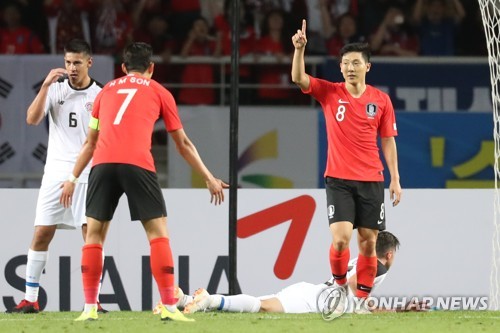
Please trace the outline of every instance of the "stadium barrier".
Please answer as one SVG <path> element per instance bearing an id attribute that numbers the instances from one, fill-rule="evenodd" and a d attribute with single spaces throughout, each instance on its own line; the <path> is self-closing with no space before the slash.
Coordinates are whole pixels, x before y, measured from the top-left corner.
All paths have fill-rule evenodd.
<path id="1" fill-rule="evenodd" d="M 403 192 L 402 202 L 395 208 L 387 204 L 387 226 L 402 242 L 390 273 L 381 287 L 373 295 L 403 298 L 416 297 L 460 297 L 464 296 L 485 297 L 489 295 L 489 280 L 491 265 L 491 237 L 493 226 L 493 190 L 454 190 L 408 189 Z M 242 292 L 258 296 L 273 293 L 290 284 L 302 281 L 321 283 L 329 278 L 328 250 L 331 242 L 327 223 L 324 190 L 282 190 L 240 189 L 238 196 L 238 286 Z M 176 271 L 176 282 L 187 292 L 191 293 L 201 286 L 212 292 L 227 293 L 228 244 L 228 201 L 220 206 L 210 206 L 208 190 L 164 189 L 168 213 L 168 221 Z M 110 310 L 148 310 L 160 298 L 149 272 L 149 246 L 140 224 L 130 221 L 126 199 L 122 198 L 112 223 L 104 249 L 106 255 L 104 280 L 100 300 Z M 2 247 L 0 262 L 2 274 L 0 281 L 1 311 L 23 298 L 26 255 L 31 239 L 38 190 L 29 189 L 0 189 L 0 210 L 2 214 L 0 240 Z M 51 311 L 69 310 L 80 311 L 83 303 L 80 268 L 82 238 L 80 232 L 62 230 L 57 232 L 50 249 L 50 257 L 41 281 L 41 302 L 45 309 Z M 352 256 L 356 255 L 356 239 L 351 242 Z"/>

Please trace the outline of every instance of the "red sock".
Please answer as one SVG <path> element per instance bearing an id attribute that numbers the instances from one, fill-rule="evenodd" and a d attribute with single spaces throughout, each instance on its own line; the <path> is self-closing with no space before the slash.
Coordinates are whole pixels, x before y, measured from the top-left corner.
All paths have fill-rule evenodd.
<path id="1" fill-rule="evenodd" d="M 330 250 L 329 255 L 332 274 L 336 281 L 339 285 L 343 285 L 347 283 L 346 274 L 347 276 L 348 265 L 350 256 L 350 252 L 349 248 L 342 251 L 336 251 L 332 244 Z"/>
<path id="2" fill-rule="evenodd" d="M 102 262 L 102 255 L 103 251 L 102 249 L 102 245 L 96 244 L 89 244 L 83 246 L 82 251 L 81 268 L 84 293 L 85 301 L 86 304 L 96 304 L 98 296 L 100 279 L 102 272 L 103 263 Z"/>
<path id="3" fill-rule="evenodd" d="M 367 298 L 369 295 L 373 286 L 377 271 L 377 256 L 367 257 L 359 254 L 357 264 L 357 284 L 356 297 L 363 298 Z"/>
<path id="4" fill-rule="evenodd" d="M 174 268 L 171 250 L 168 238 L 156 238 L 151 240 L 150 245 L 151 250 L 150 259 L 151 271 L 156 281 L 159 291 L 162 303 L 168 305 L 175 305 L 177 300 L 174 297 Z"/>

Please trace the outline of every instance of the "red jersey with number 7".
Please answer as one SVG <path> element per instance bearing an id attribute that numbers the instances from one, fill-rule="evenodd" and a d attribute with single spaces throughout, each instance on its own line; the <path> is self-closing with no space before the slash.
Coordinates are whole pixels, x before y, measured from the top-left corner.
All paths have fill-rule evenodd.
<path id="1" fill-rule="evenodd" d="M 377 136 L 384 137 L 391 137 L 398 136 L 394 110 L 388 95 L 368 84 L 364 93 L 358 98 L 353 97 L 347 90 L 344 82 L 336 83 L 310 77 L 310 88 L 303 92 L 312 96 L 321 104 L 324 113 L 326 124 L 328 147 L 327 162 L 325 176 L 358 181 L 383 181 L 383 168 L 377 143 Z"/>
<path id="2" fill-rule="evenodd" d="M 93 157 L 93 166 L 105 163 L 118 163 L 131 164 L 155 172 L 155 166 L 151 151 L 151 141 L 155 123 L 160 117 L 164 121 L 167 131 L 174 131 L 182 128 L 175 101 L 171 93 L 156 81 L 134 74 L 130 74 L 109 82 L 96 97 L 91 115 L 98 120 L 99 132 L 99 137 Z"/>

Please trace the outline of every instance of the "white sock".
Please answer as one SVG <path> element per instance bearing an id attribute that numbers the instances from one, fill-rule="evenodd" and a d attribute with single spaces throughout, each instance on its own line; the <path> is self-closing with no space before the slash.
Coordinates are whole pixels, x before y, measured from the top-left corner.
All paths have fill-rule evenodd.
<path id="1" fill-rule="evenodd" d="M 230 296 L 221 296 L 220 305 L 217 309 L 232 312 L 247 312 L 254 313 L 259 312 L 261 305 L 261 300 L 253 296 L 242 294 L 238 295 Z M 217 294 L 212 296 L 218 296 Z"/>
<path id="2" fill-rule="evenodd" d="M 193 302 L 194 299 L 193 296 L 189 295 L 183 295 L 183 297 L 179 298 L 178 302 L 176 304 L 177 307 L 179 307 L 183 308 L 188 304 L 192 302 Z"/>
<path id="3" fill-rule="evenodd" d="M 89 313 L 93 308 L 97 308 L 97 304 L 89 304 L 85 303 L 84 310 L 85 313 Z"/>
<path id="4" fill-rule="evenodd" d="M 48 251 L 34 251 L 29 249 L 27 257 L 28 257 L 26 271 L 26 280 L 25 299 L 31 302 L 35 302 L 38 300 L 39 286 L 40 277 L 48 259 Z"/>

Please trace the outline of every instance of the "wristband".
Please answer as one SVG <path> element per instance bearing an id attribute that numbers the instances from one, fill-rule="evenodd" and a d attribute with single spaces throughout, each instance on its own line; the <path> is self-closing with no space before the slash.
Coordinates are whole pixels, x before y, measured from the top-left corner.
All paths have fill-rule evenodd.
<path id="1" fill-rule="evenodd" d="M 70 174 L 68 178 L 68 181 L 76 184 L 78 182 L 78 178 L 77 178 L 72 174 Z"/>

